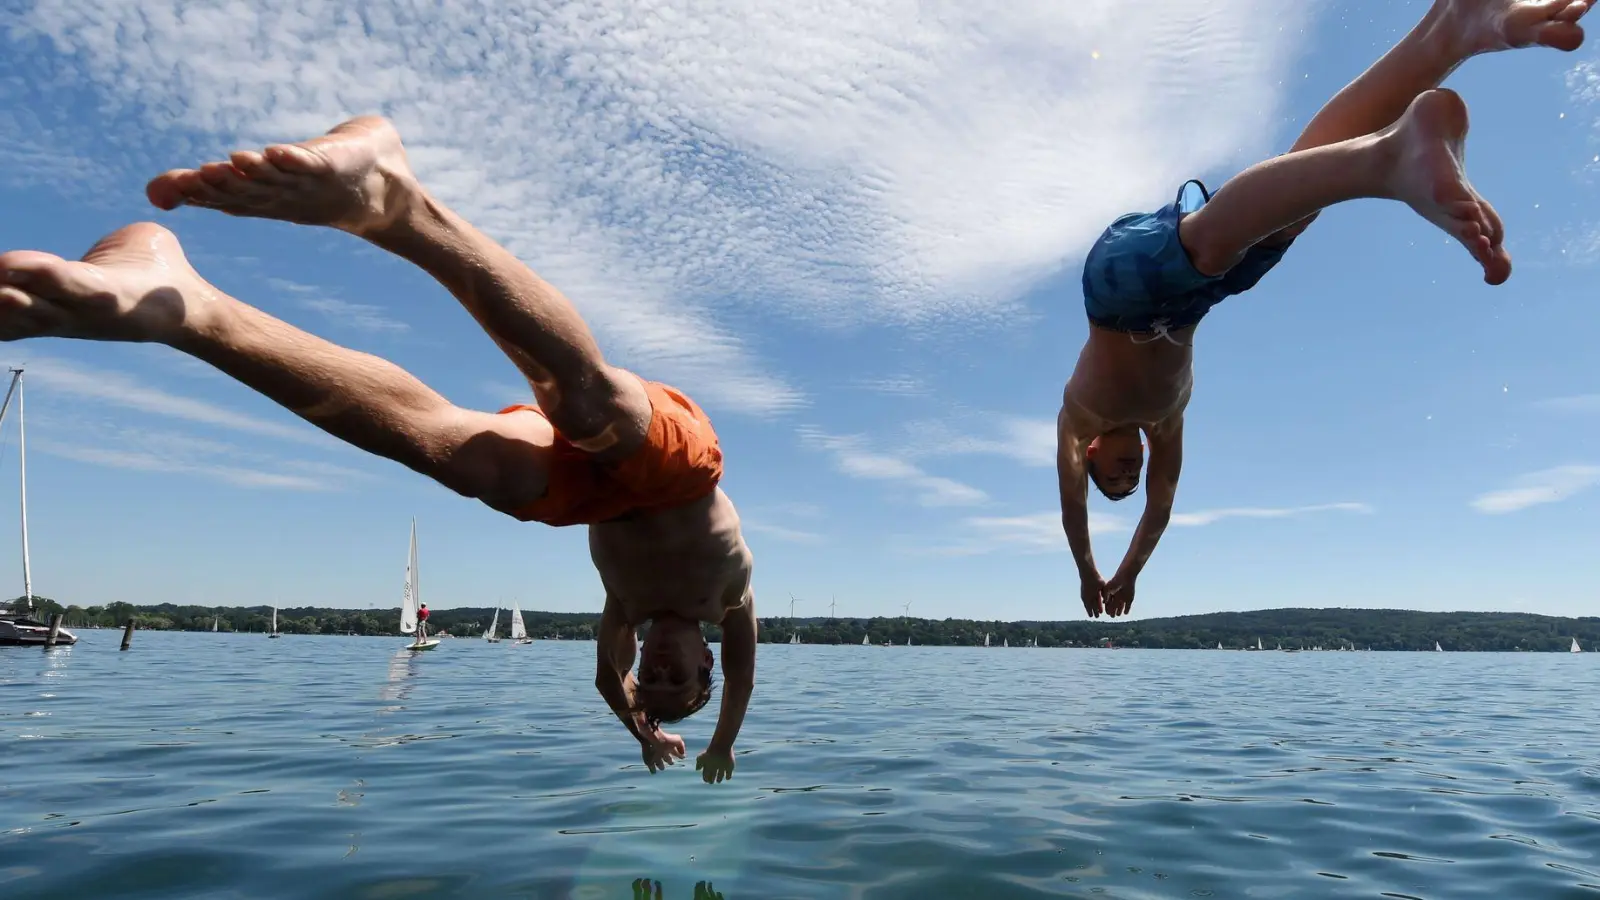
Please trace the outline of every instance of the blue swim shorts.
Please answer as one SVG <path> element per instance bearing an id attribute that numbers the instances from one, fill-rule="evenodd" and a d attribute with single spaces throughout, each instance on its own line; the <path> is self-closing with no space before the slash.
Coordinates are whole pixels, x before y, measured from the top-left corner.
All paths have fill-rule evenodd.
<path id="1" fill-rule="evenodd" d="M 1184 207 L 1184 191 L 1190 183 L 1198 186 L 1205 202 L 1211 197 L 1199 179 L 1185 182 L 1172 203 L 1152 213 L 1133 213 L 1120 217 L 1105 230 L 1086 257 L 1082 280 L 1086 311 L 1091 322 L 1106 329 L 1137 333 L 1162 332 L 1194 326 L 1223 299 L 1253 288 L 1281 259 L 1290 244 L 1252 247 L 1238 264 L 1221 276 L 1206 276 L 1195 268 L 1179 239 L 1179 218 L 1193 210 Z"/>

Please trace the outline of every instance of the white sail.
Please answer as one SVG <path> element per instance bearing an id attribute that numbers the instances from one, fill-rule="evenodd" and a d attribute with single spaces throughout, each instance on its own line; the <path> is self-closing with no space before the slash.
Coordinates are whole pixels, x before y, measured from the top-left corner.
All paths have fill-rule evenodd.
<path id="1" fill-rule="evenodd" d="M 20 503 L 22 553 L 22 571 L 24 586 L 24 595 L 27 608 L 31 610 L 33 597 L 31 586 L 31 579 L 27 513 L 27 487 L 24 390 L 22 380 L 22 369 L 16 369 L 19 441 Z"/>
<path id="2" fill-rule="evenodd" d="M 270 633 L 274 634 L 278 632 L 277 623 L 277 608 L 273 605 L 271 615 L 271 620 Z"/>
<path id="3" fill-rule="evenodd" d="M 864 634 L 863 638 L 862 645 L 865 646 L 869 645 L 869 635 Z"/>
<path id="4" fill-rule="evenodd" d="M 1435 649 L 1436 652 L 1442 652 L 1442 647 L 1436 640 Z"/>
<path id="5" fill-rule="evenodd" d="M 218 632 L 219 616 L 214 616 L 212 632 Z"/>
<path id="6" fill-rule="evenodd" d="M 485 633 L 485 639 L 492 642 L 496 640 L 497 629 L 498 625 L 499 607 L 495 609 L 491 623 L 488 629 Z"/>
<path id="7" fill-rule="evenodd" d="M 990 634 L 986 632 L 984 639 L 984 646 L 989 648 L 990 644 Z"/>
<path id="8" fill-rule="evenodd" d="M 510 636 L 513 641 L 520 641 L 528 639 L 524 619 L 517 603 L 514 599 L 513 604 L 510 625 Z"/>
<path id="9" fill-rule="evenodd" d="M 1258 640 L 1256 649 L 1259 651 L 1263 649 L 1261 641 L 1258 636 Z"/>
<path id="10" fill-rule="evenodd" d="M 28 535 L 26 493 L 26 450 L 22 387 L 23 369 L 12 368 L 13 377 L 0 408 L 0 424 L 3 424 L 5 415 L 9 408 L 13 396 L 17 398 L 18 412 L 20 476 L 20 516 L 21 520 L 22 564 L 24 610 L 32 610 L 32 598 Z"/>
<path id="11" fill-rule="evenodd" d="M 417 565 L 416 523 L 414 517 L 411 524 L 410 542 L 405 575 L 405 581 L 399 628 L 401 634 L 412 634 L 417 632 L 419 600 L 419 587 Z"/>
<path id="12" fill-rule="evenodd" d="M 1569 653 L 1578 653 L 1582 652 L 1579 644 L 1575 637 L 1573 638 L 1571 644 Z"/>
<path id="13" fill-rule="evenodd" d="M 791 632 L 791 640 L 788 642 L 791 644 L 798 644 L 798 632 Z"/>
<path id="14" fill-rule="evenodd" d="M 1002 643 L 1003 648 L 1009 648 L 1009 643 L 1008 639 L 1003 639 L 1003 645 Z"/>

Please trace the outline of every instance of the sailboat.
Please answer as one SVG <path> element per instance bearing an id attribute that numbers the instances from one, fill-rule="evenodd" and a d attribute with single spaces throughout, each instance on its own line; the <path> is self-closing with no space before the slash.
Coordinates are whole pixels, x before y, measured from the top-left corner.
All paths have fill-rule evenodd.
<path id="1" fill-rule="evenodd" d="M 271 623 L 268 637 L 273 639 L 281 637 L 277 627 L 277 608 L 273 605 L 271 615 Z"/>
<path id="2" fill-rule="evenodd" d="M 1008 639 L 1003 638 L 1002 648 L 1009 648 L 1009 643 Z"/>
<path id="3" fill-rule="evenodd" d="M 218 616 L 214 616 L 212 632 L 215 633 L 218 631 L 219 619 L 221 618 Z"/>
<path id="4" fill-rule="evenodd" d="M 527 633 L 524 620 L 517 601 L 513 600 L 510 638 L 514 643 L 523 644 L 531 644 L 532 640 Z"/>
<path id="5" fill-rule="evenodd" d="M 16 396 L 19 443 L 19 497 L 21 536 L 21 568 L 23 579 L 23 595 L 19 603 L 8 609 L 0 607 L 0 646 L 44 646 L 49 640 L 49 626 L 31 616 L 33 611 L 27 513 L 27 487 L 25 421 L 22 376 L 22 368 L 12 368 L 13 377 L 4 400 L 0 405 L 0 424 L 9 408 L 12 397 Z M 55 643 L 59 645 L 76 644 L 77 636 L 64 627 L 58 629 Z"/>
<path id="6" fill-rule="evenodd" d="M 862 644 L 864 646 L 869 646 L 870 644 L 868 635 L 864 633 Z"/>
<path id="7" fill-rule="evenodd" d="M 497 634 L 499 610 L 498 606 L 494 612 L 490 625 L 484 636 L 486 642 L 494 643 L 501 641 Z"/>
<path id="8" fill-rule="evenodd" d="M 425 637 L 418 629 L 418 612 L 420 601 L 420 588 L 418 574 L 418 561 L 415 518 L 411 524 L 410 546 L 406 568 L 403 602 L 400 617 L 400 630 L 402 634 L 417 634 L 416 638 L 405 649 L 416 651 L 432 650 L 438 646 L 439 639 Z"/>
<path id="9" fill-rule="evenodd" d="M 790 641 L 787 643 L 794 644 L 799 644 L 798 636 L 798 632 L 792 632 Z"/>
<path id="10" fill-rule="evenodd" d="M 1435 647 L 1435 652 L 1442 652 L 1442 647 L 1436 640 Z"/>
<path id="11" fill-rule="evenodd" d="M 985 632 L 983 647 L 990 647 L 990 634 Z"/>
<path id="12" fill-rule="evenodd" d="M 1259 637 L 1258 638 L 1257 644 L 1255 649 L 1258 651 L 1262 651 L 1263 649 L 1262 643 Z"/>
<path id="13" fill-rule="evenodd" d="M 1570 653 L 1578 653 L 1582 652 L 1579 644 L 1575 637 L 1574 639 L 1573 637 L 1570 648 Z"/>

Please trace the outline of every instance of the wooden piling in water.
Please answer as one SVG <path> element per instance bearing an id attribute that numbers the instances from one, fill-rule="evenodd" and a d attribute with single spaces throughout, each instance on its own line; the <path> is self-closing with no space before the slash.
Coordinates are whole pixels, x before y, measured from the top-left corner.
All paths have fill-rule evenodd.
<path id="1" fill-rule="evenodd" d="M 120 649 L 125 651 L 129 649 L 135 628 L 135 622 L 131 617 L 126 623 Z"/>
<path id="2" fill-rule="evenodd" d="M 57 642 L 63 616 L 62 612 L 56 612 L 51 614 L 49 621 L 49 626 L 46 640 L 44 645 L 45 649 L 53 648 Z"/>

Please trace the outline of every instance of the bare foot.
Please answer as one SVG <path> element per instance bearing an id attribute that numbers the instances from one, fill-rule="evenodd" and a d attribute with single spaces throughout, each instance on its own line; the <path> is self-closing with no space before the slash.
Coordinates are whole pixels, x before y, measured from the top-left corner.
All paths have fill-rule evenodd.
<path id="1" fill-rule="evenodd" d="M 1464 143 L 1468 130 L 1468 109 L 1458 94 L 1448 89 L 1435 89 L 1419 95 L 1387 135 L 1398 144 L 1389 180 L 1393 196 L 1411 206 L 1416 212 L 1461 242 L 1483 267 L 1486 282 L 1497 285 L 1507 281 L 1511 272 L 1511 260 L 1503 245 L 1503 224 L 1494 209 L 1469 185 L 1464 168 Z"/>
<path id="2" fill-rule="evenodd" d="M 181 334 L 183 327 L 194 327 L 220 295 L 190 267 L 174 234 L 153 223 L 139 223 L 122 228 L 100 240 L 78 263 L 37 251 L 16 251 L 0 254 L 0 340 L 7 341 L 43 336 L 129 342 L 170 342 Z"/>
<path id="3" fill-rule="evenodd" d="M 1434 8 L 1444 33 L 1462 59 L 1476 54 L 1523 47 L 1544 46 L 1566 51 L 1577 50 L 1584 42 L 1584 31 L 1578 22 L 1588 11 L 1594 0 L 1436 0 Z"/>
<path id="4" fill-rule="evenodd" d="M 184 205 L 206 207 L 237 216 L 269 218 L 300 224 L 329 226 L 360 235 L 392 224 L 403 213 L 416 186 L 398 133 L 386 119 L 368 116 L 349 120 L 322 136 L 297 144 L 270 145 L 261 152 L 239 150 L 226 162 L 205 163 L 198 169 L 171 170 L 149 182 L 146 196 L 157 207 L 168 210 Z"/>

